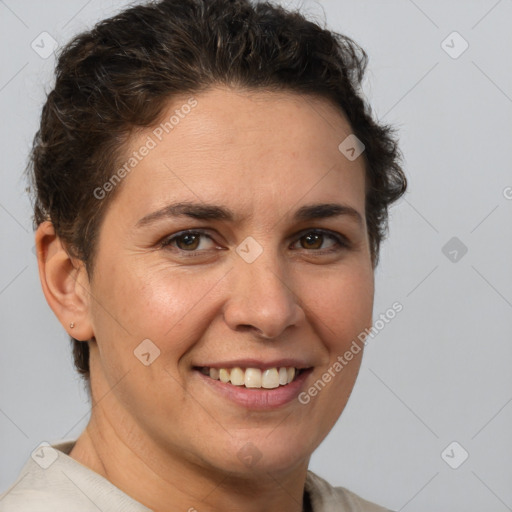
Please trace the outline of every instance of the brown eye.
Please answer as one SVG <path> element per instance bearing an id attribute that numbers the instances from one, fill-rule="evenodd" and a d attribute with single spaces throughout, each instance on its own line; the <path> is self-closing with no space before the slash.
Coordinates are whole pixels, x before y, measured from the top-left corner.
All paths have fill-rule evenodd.
<path id="1" fill-rule="evenodd" d="M 216 247 L 215 243 L 209 235 L 198 231 L 185 231 L 173 235 L 165 239 L 161 243 L 161 247 L 169 249 L 192 253 L 200 253 Z"/>
<path id="2" fill-rule="evenodd" d="M 309 233 L 300 239 L 301 247 L 305 249 L 321 249 L 324 239 L 324 235 L 319 233 Z"/>
<path id="3" fill-rule="evenodd" d="M 191 251 L 196 250 L 199 245 L 201 235 L 195 234 L 186 233 L 186 234 L 181 235 L 175 239 L 177 247 L 182 250 Z"/>
<path id="4" fill-rule="evenodd" d="M 350 244 L 344 236 L 338 233 L 326 230 L 314 229 L 314 230 L 303 232 L 302 236 L 298 237 L 293 245 L 295 249 L 301 249 L 313 252 L 318 251 L 318 255 L 330 252 L 341 251 L 350 248 Z"/>

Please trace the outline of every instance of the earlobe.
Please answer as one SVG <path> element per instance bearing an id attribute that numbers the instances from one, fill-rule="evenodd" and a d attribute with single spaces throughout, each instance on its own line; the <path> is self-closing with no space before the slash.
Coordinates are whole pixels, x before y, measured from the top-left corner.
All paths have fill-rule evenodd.
<path id="1" fill-rule="evenodd" d="M 39 274 L 44 295 L 50 307 L 66 330 L 73 338 L 83 341 L 91 339 L 94 335 L 90 318 L 90 299 L 89 282 L 85 266 L 82 261 L 72 258 L 68 253 L 64 245 L 55 232 L 53 225 L 49 220 L 39 224 L 35 237 L 37 252 Z"/>

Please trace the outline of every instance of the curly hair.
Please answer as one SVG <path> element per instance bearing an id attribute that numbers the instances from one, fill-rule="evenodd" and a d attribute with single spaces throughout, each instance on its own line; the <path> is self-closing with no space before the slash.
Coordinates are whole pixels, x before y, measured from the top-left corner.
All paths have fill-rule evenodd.
<path id="1" fill-rule="evenodd" d="M 290 11 L 268 2 L 253 3 L 249 0 L 163 0 L 159 2 L 135 6 L 99 23 L 91 30 L 75 37 L 60 52 L 55 73 L 55 83 L 42 110 L 40 127 L 35 136 L 27 170 L 32 183 L 34 206 L 34 228 L 47 219 L 53 223 L 56 233 L 73 256 L 84 262 L 88 275 L 92 276 L 96 244 L 101 221 L 119 186 L 99 202 L 93 191 L 110 179 L 120 160 L 125 143 L 135 128 L 152 126 L 158 121 L 170 99 L 179 94 L 197 94 L 215 85 L 224 85 L 251 90 L 288 91 L 329 99 L 347 117 L 354 134 L 363 142 L 367 186 L 365 204 L 369 240 L 373 266 L 377 264 L 380 244 L 387 232 L 388 207 L 406 191 L 406 179 L 402 170 L 400 153 L 392 126 L 377 124 L 360 90 L 367 63 L 367 54 L 350 38 L 322 27 L 308 20 L 299 11 Z M 89 381 L 89 345 L 72 338 L 75 367 Z"/>

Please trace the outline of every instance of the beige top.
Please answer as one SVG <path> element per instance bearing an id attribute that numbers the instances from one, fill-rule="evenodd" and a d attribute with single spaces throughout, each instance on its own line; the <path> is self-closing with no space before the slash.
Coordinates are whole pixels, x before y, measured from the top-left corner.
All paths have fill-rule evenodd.
<path id="1" fill-rule="evenodd" d="M 68 456 L 76 441 L 72 440 L 51 445 L 44 443 L 34 451 L 14 484 L 0 496 L 0 512 L 152 512 L 148 508 L 137 502 L 100 475 Z M 388 510 L 364 500 L 343 487 L 333 487 L 312 472 L 308 471 L 305 488 L 309 495 L 313 512 L 389 512 Z"/>

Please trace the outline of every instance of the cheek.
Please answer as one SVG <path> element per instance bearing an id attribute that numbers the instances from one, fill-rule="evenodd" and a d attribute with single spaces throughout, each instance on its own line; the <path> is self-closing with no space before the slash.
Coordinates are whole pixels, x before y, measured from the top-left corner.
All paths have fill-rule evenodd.
<path id="1" fill-rule="evenodd" d="M 175 354 L 176 360 L 189 349 L 212 320 L 212 312 L 217 290 L 221 286 L 222 276 L 226 273 L 219 269 L 210 272 L 178 268 L 169 268 L 168 264 L 159 263 L 155 265 L 133 265 L 123 268 L 119 265 L 101 274 L 109 277 L 102 280 L 95 292 L 102 301 L 102 307 L 96 308 L 96 317 L 95 328 L 103 339 L 108 339 L 113 351 L 124 351 L 133 356 L 133 351 L 142 340 L 149 339 L 163 352 Z M 131 350 L 124 350 L 127 344 Z"/>
<path id="2" fill-rule="evenodd" d="M 311 287 L 311 281 L 301 283 L 304 291 L 302 295 L 311 313 L 310 317 L 311 321 L 317 321 L 317 327 L 323 334 L 324 343 L 333 351 L 340 353 L 366 328 L 370 326 L 372 321 L 373 300 L 374 296 L 373 273 L 369 268 L 362 266 L 343 269 L 336 275 L 317 280 L 319 284 L 315 287 Z"/>

